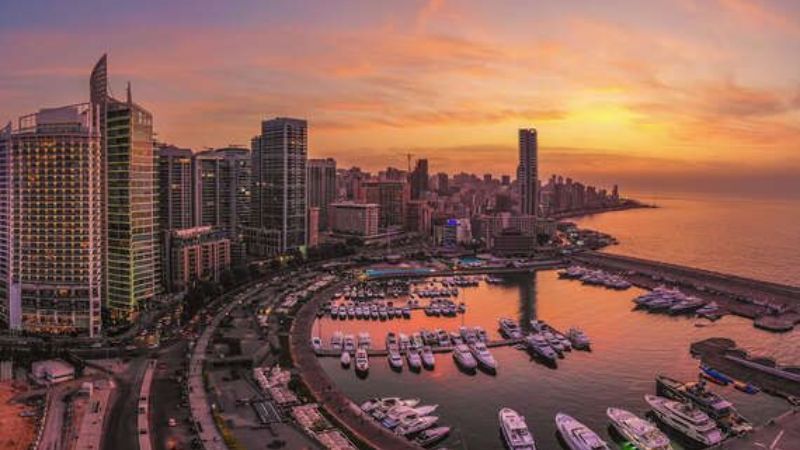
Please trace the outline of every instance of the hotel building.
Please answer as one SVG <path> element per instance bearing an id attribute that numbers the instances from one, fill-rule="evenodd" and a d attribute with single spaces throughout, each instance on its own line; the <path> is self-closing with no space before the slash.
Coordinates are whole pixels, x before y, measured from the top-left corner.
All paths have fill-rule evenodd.
<path id="1" fill-rule="evenodd" d="M 102 172 L 100 138 L 89 103 L 58 108 L 44 109 L 35 114 L 21 117 L 14 126 L 10 124 L 0 132 L 0 299 L 0 319 L 9 329 L 37 333 L 59 333 L 98 335 L 101 327 L 103 232 L 102 226 L 103 210 L 101 183 Z"/>

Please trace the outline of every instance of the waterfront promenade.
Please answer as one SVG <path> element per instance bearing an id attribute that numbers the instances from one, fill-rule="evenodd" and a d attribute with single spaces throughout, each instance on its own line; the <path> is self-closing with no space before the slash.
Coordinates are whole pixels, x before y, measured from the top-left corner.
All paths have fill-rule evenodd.
<path id="1" fill-rule="evenodd" d="M 333 382 L 319 363 L 317 356 L 309 344 L 310 335 L 316 316 L 316 311 L 324 300 L 330 298 L 332 293 L 341 288 L 344 283 L 340 283 L 321 292 L 297 311 L 290 333 L 290 350 L 293 362 L 302 380 L 320 405 L 340 424 L 346 428 L 352 436 L 371 447 L 386 450 L 402 450 L 419 448 L 408 441 L 381 427 L 362 412 Z"/>

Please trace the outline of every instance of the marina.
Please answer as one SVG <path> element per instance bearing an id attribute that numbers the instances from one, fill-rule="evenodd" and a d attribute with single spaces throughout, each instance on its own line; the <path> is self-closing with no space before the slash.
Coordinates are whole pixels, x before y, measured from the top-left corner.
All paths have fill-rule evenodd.
<path id="1" fill-rule="evenodd" d="M 727 315 L 702 327 L 694 326 L 698 319 L 685 316 L 637 314 L 630 300 L 646 292 L 635 287 L 624 290 L 608 289 L 559 279 L 556 270 L 502 276 L 503 281 L 462 288 L 455 300 L 466 303 L 466 313 L 453 317 L 432 317 L 416 309 L 407 321 L 341 321 L 323 317 L 317 319 L 310 333 L 327 343 L 334 333 L 350 334 L 369 333 L 372 339 L 369 377 L 357 377 L 353 370 L 342 370 L 333 358 L 319 358 L 318 362 L 341 390 L 356 403 L 389 393 L 414 398 L 425 398 L 427 402 L 440 405 L 436 415 L 452 429 L 439 445 L 455 448 L 499 448 L 503 445 L 497 430 L 497 412 L 507 406 L 525 416 L 539 448 L 558 448 L 562 440 L 556 432 L 555 415 L 567 413 L 613 446 L 621 444 L 618 433 L 609 433 L 608 407 L 615 405 L 642 417 L 651 410 L 643 396 L 657 394 L 655 378 L 660 372 L 682 380 L 696 380 L 700 372 L 699 361 L 690 357 L 689 348 L 692 342 L 716 335 L 728 335 L 761 345 L 753 350 L 790 352 L 795 361 L 800 360 L 800 354 L 793 353 L 800 338 L 794 333 L 775 335 L 756 330 L 742 318 Z M 446 336 L 462 327 L 483 327 L 498 369 L 491 377 L 465 371 L 450 358 L 437 357 L 433 370 L 392 370 L 384 356 L 387 333 L 404 334 L 411 339 L 422 330 L 447 330 Z M 569 337 L 571 328 L 581 332 L 590 345 L 592 351 L 573 351 L 554 368 L 539 361 L 526 350 L 523 342 L 509 341 L 503 337 L 498 322 L 500 317 L 512 318 L 527 335 L 540 319 Z M 756 427 L 787 410 L 789 406 L 784 400 L 764 394 L 753 395 L 731 388 L 724 394 Z M 673 448 L 680 449 L 692 447 L 680 434 L 667 429 Z M 441 355 L 451 349 L 431 346 L 431 354 Z"/>

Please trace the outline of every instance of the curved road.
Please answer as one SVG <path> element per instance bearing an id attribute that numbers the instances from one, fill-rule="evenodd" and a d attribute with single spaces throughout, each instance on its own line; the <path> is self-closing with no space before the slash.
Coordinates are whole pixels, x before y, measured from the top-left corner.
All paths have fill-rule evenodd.
<path id="1" fill-rule="evenodd" d="M 420 448 L 380 426 L 360 410 L 345 394 L 338 390 L 319 363 L 316 356 L 308 343 L 316 315 L 316 311 L 322 301 L 340 288 L 342 284 L 338 284 L 321 292 L 300 308 L 295 317 L 290 334 L 290 350 L 294 364 L 303 381 L 320 404 L 341 424 L 347 428 L 352 435 L 373 448 L 384 450 L 403 450 Z"/>

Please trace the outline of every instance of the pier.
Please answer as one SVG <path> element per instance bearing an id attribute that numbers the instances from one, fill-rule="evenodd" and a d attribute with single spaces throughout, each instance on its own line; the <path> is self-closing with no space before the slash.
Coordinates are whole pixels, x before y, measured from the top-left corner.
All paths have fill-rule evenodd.
<path id="1" fill-rule="evenodd" d="M 782 449 L 787 450 L 800 448 L 800 411 L 795 409 L 769 421 L 764 425 L 759 427 L 753 432 L 732 440 L 727 441 L 716 448 L 727 450 L 749 450 L 758 448 L 779 450 Z"/>
<path id="2" fill-rule="evenodd" d="M 775 361 L 769 358 L 750 355 L 745 351 L 738 348 L 734 341 L 726 338 L 712 338 L 693 343 L 690 350 L 693 354 L 699 356 L 703 363 L 737 379 L 752 383 L 768 393 L 786 398 L 791 401 L 800 401 L 800 367 L 782 367 Z"/>
<path id="3" fill-rule="evenodd" d="M 755 320 L 755 326 L 772 331 L 790 331 L 800 320 L 800 287 L 786 285 L 753 279 L 696 268 L 619 255 L 600 252 L 587 251 L 570 257 L 571 261 L 577 264 L 596 267 L 607 271 L 625 273 L 628 280 L 639 287 L 650 289 L 662 284 L 677 286 L 686 293 L 708 300 L 716 301 L 724 311 Z"/>
<path id="4" fill-rule="evenodd" d="M 493 348 L 505 346 L 512 346 L 523 343 L 523 339 L 499 339 L 486 342 L 486 346 L 489 348 Z M 330 348 L 322 348 L 315 351 L 318 357 L 340 357 L 343 351 Z M 388 351 L 385 349 L 369 349 L 367 352 L 369 357 L 384 357 L 388 356 Z M 454 346 L 432 346 L 431 349 L 433 353 L 447 353 L 452 352 Z"/>

